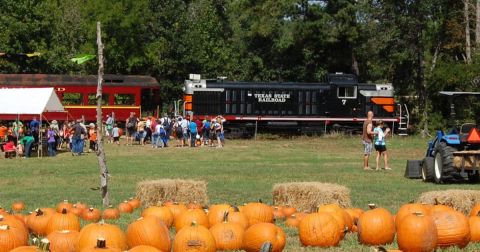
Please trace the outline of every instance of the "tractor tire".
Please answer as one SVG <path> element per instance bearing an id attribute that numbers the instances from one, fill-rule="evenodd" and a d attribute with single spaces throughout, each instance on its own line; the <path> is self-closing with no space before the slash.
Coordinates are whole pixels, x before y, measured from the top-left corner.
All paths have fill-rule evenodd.
<path id="1" fill-rule="evenodd" d="M 480 175 L 478 171 L 476 171 L 468 173 L 468 182 L 474 184 L 478 183 L 480 180 Z"/>
<path id="2" fill-rule="evenodd" d="M 434 162 L 434 158 L 432 157 L 425 157 L 422 162 L 421 173 L 423 182 L 430 182 L 434 181 L 435 173 Z"/>
<path id="3" fill-rule="evenodd" d="M 443 142 L 440 143 L 435 146 L 434 169 L 434 180 L 437 184 L 446 182 L 454 180 L 456 176 L 456 171 L 453 165 L 453 153 L 457 150 Z"/>

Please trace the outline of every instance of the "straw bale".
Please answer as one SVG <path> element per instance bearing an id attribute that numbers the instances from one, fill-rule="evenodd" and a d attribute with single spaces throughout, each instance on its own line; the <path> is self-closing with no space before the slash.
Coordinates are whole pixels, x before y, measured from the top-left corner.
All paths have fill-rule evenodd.
<path id="1" fill-rule="evenodd" d="M 204 181 L 184 180 L 176 179 L 162 179 L 160 180 L 150 180 L 142 181 L 137 184 L 137 198 L 141 200 L 144 206 L 159 205 L 167 201 L 171 201 L 183 203 L 197 202 L 204 205 L 208 204 L 207 189 L 207 183 Z"/>
<path id="2" fill-rule="evenodd" d="M 311 211 L 320 205 L 336 203 L 340 206 L 345 208 L 351 206 L 350 191 L 347 187 L 335 184 L 315 182 L 294 182 L 290 183 L 274 184 L 272 193 L 274 205 L 289 205 L 294 207 L 299 211 Z"/>
<path id="3" fill-rule="evenodd" d="M 417 200 L 418 203 L 433 204 L 440 204 L 450 206 L 458 211 L 468 214 L 473 206 L 478 203 L 480 203 L 480 191 L 474 190 L 463 190 L 451 189 L 453 190 L 435 191 L 431 191 L 422 193 Z"/>

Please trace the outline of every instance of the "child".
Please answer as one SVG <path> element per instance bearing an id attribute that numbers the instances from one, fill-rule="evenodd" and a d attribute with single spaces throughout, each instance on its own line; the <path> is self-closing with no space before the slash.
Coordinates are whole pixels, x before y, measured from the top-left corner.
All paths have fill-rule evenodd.
<path id="1" fill-rule="evenodd" d="M 118 146 L 119 144 L 119 140 L 120 134 L 119 129 L 117 124 L 115 122 L 114 127 L 112 130 L 113 142 L 117 144 Z"/>
<path id="2" fill-rule="evenodd" d="M 89 135 L 89 148 L 88 152 L 95 151 L 96 149 L 97 136 L 95 128 L 95 124 L 91 123 L 89 126 L 88 137 Z"/>
<path id="3" fill-rule="evenodd" d="M 384 125 L 382 120 L 378 121 L 376 126 L 374 129 L 375 139 L 374 146 L 377 153 L 376 158 L 376 170 L 380 170 L 379 169 L 380 156 L 383 155 L 384 159 L 385 170 L 391 170 L 391 169 L 388 165 L 388 158 L 386 145 L 385 136 L 389 133 L 390 129 L 388 127 L 383 133 L 383 127 Z"/>

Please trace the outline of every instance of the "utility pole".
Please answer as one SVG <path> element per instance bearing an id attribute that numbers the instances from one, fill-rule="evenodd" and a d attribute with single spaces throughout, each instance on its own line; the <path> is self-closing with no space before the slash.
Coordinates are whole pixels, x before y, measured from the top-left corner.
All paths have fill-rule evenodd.
<path id="1" fill-rule="evenodd" d="M 108 183 L 109 175 L 106 163 L 106 159 L 105 152 L 103 146 L 103 135 L 102 131 L 103 127 L 102 120 L 102 87 L 104 70 L 104 66 L 103 51 L 104 47 L 101 38 L 101 23 L 97 21 L 97 34 L 98 56 L 99 63 L 98 74 L 97 91 L 96 95 L 97 103 L 96 114 L 97 124 L 97 145 L 98 147 L 96 153 L 99 165 L 100 175 L 100 187 L 102 198 L 103 204 L 105 207 L 109 205 Z"/>

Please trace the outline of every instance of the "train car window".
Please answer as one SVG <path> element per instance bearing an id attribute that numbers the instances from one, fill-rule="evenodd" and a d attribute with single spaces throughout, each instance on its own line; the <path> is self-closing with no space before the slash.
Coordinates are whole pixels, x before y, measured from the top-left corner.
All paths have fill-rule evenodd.
<path id="1" fill-rule="evenodd" d="M 88 94 L 88 105 L 96 105 L 97 103 L 96 94 Z M 102 105 L 107 105 L 109 100 L 109 95 L 107 94 L 102 94 Z"/>
<path id="2" fill-rule="evenodd" d="M 121 105 L 134 106 L 135 104 L 135 95 L 133 94 L 114 94 L 114 105 Z"/>
<path id="3" fill-rule="evenodd" d="M 346 87 L 339 86 L 338 88 L 337 86 L 337 97 L 343 99 L 355 99 L 357 96 L 357 88 L 356 86 L 352 86 Z"/>
<path id="4" fill-rule="evenodd" d="M 67 93 L 63 93 L 63 97 L 62 104 L 65 105 L 83 105 L 83 95 L 80 93 L 69 93 L 65 92 Z"/>
<path id="5" fill-rule="evenodd" d="M 240 99 L 243 104 L 245 101 L 245 90 L 242 90 L 240 94 Z"/>
<path id="6" fill-rule="evenodd" d="M 245 104 L 243 103 L 241 104 L 240 105 L 240 114 L 243 114 L 241 115 L 245 114 Z"/>
<path id="7" fill-rule="evenodd" d="M 248 103 L 250 104 L 247 104 L 247 114 L 252 114 L 252 104 Z"/>

